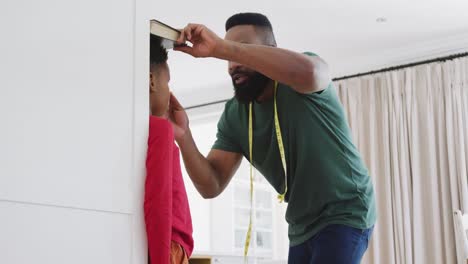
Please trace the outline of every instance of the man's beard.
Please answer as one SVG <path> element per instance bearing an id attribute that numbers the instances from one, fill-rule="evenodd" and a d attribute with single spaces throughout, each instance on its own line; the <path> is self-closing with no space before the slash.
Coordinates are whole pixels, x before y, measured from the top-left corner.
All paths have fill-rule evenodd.
<path id="1" fill-rule="evenodd" d="M 248 74 L 242 73 L 249 78 L 241 84 L 236 84 L 233 78 L 233 84 L 236 98 L 239 102 L 247 104 L 255 100 L 262 94 L 266 87 L 268 83 L 271 79 L 268 77 L 258 72 L 253 72 L 252 74 Z"/>

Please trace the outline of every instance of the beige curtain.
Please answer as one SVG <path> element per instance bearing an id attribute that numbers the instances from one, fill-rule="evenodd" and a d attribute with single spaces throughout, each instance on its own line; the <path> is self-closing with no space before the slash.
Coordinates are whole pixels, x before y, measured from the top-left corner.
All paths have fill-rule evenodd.
<path id="1" fill-rule="evenodd" d="M 373 237 L 363 263 L 436 264 L 444 264 L 457 263 L 453 219 L 453 211 L 459 209 L 464 213 L 468 213 L 467 169 L 468 165 L 468 57 L 447 61 L 335 82 L 338 94 L 344 106 L 353 133 L 354 139 L 368 166 L 374 183 L 378 210 L 378 219 Z"/>

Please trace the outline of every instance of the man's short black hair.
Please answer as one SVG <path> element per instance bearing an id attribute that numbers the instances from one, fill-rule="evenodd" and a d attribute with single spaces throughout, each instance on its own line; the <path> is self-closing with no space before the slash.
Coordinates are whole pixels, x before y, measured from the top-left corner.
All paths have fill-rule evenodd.
<path id="1" fill-rule="evenodd" d="M 150 65 L 154 65 L 166 63 L 168 58 L 167 51 L 161 44 L 162 40 L 161 38 L 156 36 L 152 34 L 150 34 Z"/>
<path id="2" fill-rule="evenodd" d="M 226 21 L 225 27 L 226 31 L 235 26 L 242 25 L 250 25 L 267 28 L 271 31 L 273 31 L 272 26 L 269 20 L 265 15 L 258 13 L 253 13 L 247 12 L 249 13 L 239 13 L 232 16 Z"/>
<path id="3" fill-rule="evenodd" d="M 262 32 L 263 41 L 265 45 L 276 46 L 276 41 L 274 35 L 272 26 L 268 18 L 264 15 L 259 13 L 254 13 L 249 12 L 245 13 L 239 13 L 232 16 L 226 21 L 225 28 L 226 32 L 233 27 L 241 25 L 251 25 L 255 27 L 255 28 L 259 30 L 258 32 Z"/>

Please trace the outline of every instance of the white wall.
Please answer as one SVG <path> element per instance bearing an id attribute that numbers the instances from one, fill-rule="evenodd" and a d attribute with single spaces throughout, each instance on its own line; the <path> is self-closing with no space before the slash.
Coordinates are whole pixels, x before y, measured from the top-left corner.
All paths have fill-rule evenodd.
<path id="1" fill-rule="evenodd" d="M 7 0 L 0 3 L 0 122 L 0 263 L 144 263 L 146 250 L 141 214 L 144 156 L 148 116 L 147 65 L 147 17 L 141 14 L 145 2 L 141 1 L 138 9 L 134 0 L 71 1 L 47 0 L 42 1 L 22 0 Z M 141 51 L 135 52 L 136 44 Z"/>

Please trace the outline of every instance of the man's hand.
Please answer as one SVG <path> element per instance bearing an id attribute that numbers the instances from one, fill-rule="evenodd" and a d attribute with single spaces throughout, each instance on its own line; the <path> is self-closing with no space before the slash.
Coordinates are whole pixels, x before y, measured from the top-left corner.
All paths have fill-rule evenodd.
<path id="1" fill-rule="evenodd" d="M 195 57 L 214 57 L 217 50 L 224 40 L 219 37 L 212 31 L 205 26 L 200 24 L 188 24 L 185 28 L 181 30 L 181 34 L 176 43 L 185 43 L 186 40 L 192 43 L 192 47 L 186 46 L 175 46 L 174 50 L 182 51 Z"/>
<path id="2" fill-rule="evenodd" d="M 179 142 L 189 131 L 189 120 L 187 115 L 184 109 L 173 94 L 171 93 L 170 97 L 169 114 L 169 118 L 173 127 L 174 132 L 176 141 Z"/>
<path id="3" fill-rule="evenodd" d="M 204 25 L 196 24 L 189 24 L 181 31 L 181 35 L 176 43 L 183 44 L 187 41 L 192 42 L 192 47 L 183 45 L 175 48 L 175 49 L 189 54 L 195 57 L 212 57 L 237 63 L 261 73 L 271 79 L 287 85 L 296 91 L 303 94 L 309 94 L 315 92 L 322 91 L 330 85 L 331 79 L 327 63 L 317 56 L 308 56 L 296 52 L 267 45 L 263 45 L 251 43 L 241 43 L 239 39 L 233 38 L 229 38 L 226 34 L 226 39 L 222 39 Z"/>

